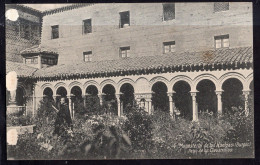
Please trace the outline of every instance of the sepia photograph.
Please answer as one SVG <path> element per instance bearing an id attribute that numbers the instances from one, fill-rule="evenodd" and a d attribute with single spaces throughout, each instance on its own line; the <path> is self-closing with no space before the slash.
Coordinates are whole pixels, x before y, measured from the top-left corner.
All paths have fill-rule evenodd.
<path id="1" fill-rule="evenodd" d="M 254 123 L 253 31 L 253 2 L 168 2 L 166 3 L 83 3 L 49 4 L 5 4 L 6 52 L 6 151 L 8 160 L 85 160 L 138 159 L 198 159 L 255 158 Z"/>

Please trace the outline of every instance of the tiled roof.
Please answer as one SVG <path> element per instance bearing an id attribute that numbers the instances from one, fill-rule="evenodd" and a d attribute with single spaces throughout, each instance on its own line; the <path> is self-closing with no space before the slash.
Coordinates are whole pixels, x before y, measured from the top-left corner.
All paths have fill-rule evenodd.
<path id="1" fill-rule="evenodd" d="M 16 72 L 18 77 L 29 77 L 33 75 L 33 73 L 38 69 L 28 66 L 24 65 L 26 64 L 9 61 L 6 61 L 6 75 L 9 72 L 14 71 Z"/>
<path id="2" fill-rule="evenodd" d="M 20 51 L 21 55 L 28 54 L 43 53 L 50 54 L 58 54 L 56 50 L 54 49 L 43 47 L 42 47 L 39 45 L 34 45 L 34 46 L 21 51 L 21 53 Z"/>
<path id="3" fill-rule="evenodd" d="M 87 6 L 93 5 L 93 3 L 76 3 L 78 4 L 73 4 L 68 6 L 62 7 L 56 9 L 48 10 L 43 12 L 43 16 L 48 15 L 49 15 L 61 12 L 75 9 Z"/>
<path id="4" fill-rule="evenodd" d="M 61 78 L 73 76 L 83 77 L 87 77 L 95 75 L 99 74 L 99 76 L 107 76 L 108 73 L 119 73 L 120 76 L 124 72 L 132 73 L 132 71 L 137 71 L 159 69 L 157 73 L 159 72 L 163 72 L 170 69 L 171 73 L 179 69 L 177 68 L 186 68 L 186 70 L 192 70 L 195 68 L 204 69 L 204 66 L 211 66 L 211 69 L 217 68 L 221 69 L 225 65 L 231 65 L 235 67 L 240 67 L 244 64 L 250 63 L 252 66 L 253 58 L 253 52 L 252 47 L 242 47 L 238 48 L 226 48 L 222 49 L 199 52 L 192 52 L 174 53 L 166 54 L 155 56 L 146 56 L 133 58 L 129 58 L 116 60 L 103 61 L 87 62 L 82 62 L 75 64 L 63 64 L 41 69 L 35 72 L 34 76 L 38 78 L 55 77 L 59 77 Z M 144 73 L 150 73 L 149 71 Z"/>

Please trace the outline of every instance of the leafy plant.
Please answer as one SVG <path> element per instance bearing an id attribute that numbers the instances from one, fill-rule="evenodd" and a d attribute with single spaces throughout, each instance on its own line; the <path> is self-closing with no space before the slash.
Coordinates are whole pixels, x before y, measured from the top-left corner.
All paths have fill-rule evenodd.
<path id="1" fill-rule="evenodd" d="M 148 154 L 148 152 L 150 147 L 151 147 L 152 143 L 152 131 L 153 127 L 151 117 L 147 112 L 142 109 L 136 107 L 132 107 L 126 114 L 127 119 L 124 126 L 124 130 L 129 133 L 128 134 L 132 142 L 133 148 L 133 149 L 140 150 L 146 150 Z"/>

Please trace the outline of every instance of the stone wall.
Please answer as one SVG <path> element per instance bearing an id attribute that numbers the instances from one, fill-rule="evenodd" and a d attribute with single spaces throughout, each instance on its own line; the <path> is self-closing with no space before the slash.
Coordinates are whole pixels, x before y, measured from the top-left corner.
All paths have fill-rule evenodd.
<path id="1" fill-rule="evenodd" d="M 59 64 L 83 61 L 83 52 L 88 51 L 92 51 L 93 56 L 93 60 L 111 60 L 119 58 L 119 47 L 130 46 L 130 57 L 145 56 L 155 56 L 163 54 L 163 42 L 170 41 L 175 41 L 176 45 L 176 51 L 198 51 L 214 49 L 214 36 L 219 35 L 229 34 L 230 47 L 252 46 L 252 3 L 245 3 L 231 2 L 228 11 L 214 12 L 214 3 L 175 3 L 175 20 L 163 21 L 163 10 L 162 3 L 113 4 L 97 4 L 44 16 L 43 21 L 42 38 L 41 43 L 45 46 L 58 48 L 59 54 Z M 130 26 L 125 28 L 119 28 L 119 12 L 130 11 Z M 92 33 L 86 34 L 82 34 L 82 21 L 86 19 L 92 19 Z M 59 39 L 51 39 L 51 26 L 59 24 Z"/>
<path id="2" fill-rule="evenodd" d="M 41 17 L 38 12 L 37 15 L 35 11 L 33 11 L 33 12 L 29 9 L 19 6 L 11 5 L 6 5 L 6 11 L 9 9 L 15 9 L 17 10 L 19 15 L 18 20 L 14 21 L 9 21 L 11 20 L 6 19 L 6 60 L 15 62 L 19 62 L 22 63 L 23 61 L 22 56 L 21 58 L 20 51 L 21 51 L 27 48 L 29 48 L 40 43 L 41 31 Z M 24 21 L 29 21 L 32 23 L 30 24 L 38 25 L 38 29 L 27 38 L 22 37 L 22 29 L 20 25 L 21 23 L 25 24 L 28 23 Z M 29 31 L 32 32 L 32 30 Z"/>

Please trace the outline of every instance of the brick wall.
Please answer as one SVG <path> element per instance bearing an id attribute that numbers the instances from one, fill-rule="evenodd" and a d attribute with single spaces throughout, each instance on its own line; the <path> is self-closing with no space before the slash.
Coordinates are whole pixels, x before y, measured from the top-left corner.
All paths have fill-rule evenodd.
<path id="1" fill-rule="evenodd" d="M 45 46 L 58 48 L 59 54 L 59 64 L 83 61 L 83 51 L 92 51 L 93 55 L 93 60 L 111 60 L 119 58 L 119 47 L 130 46 L 131 57 L 144 56 L 155 56 L 163 54 L 163 42 L 170 41 L 175 41 L 176 45 L 176 51 L 199 51 L 207 49 L 214 49 L 214 36 L 218 35 L 229 34 L 230 47 L 252 46 L 252 3 L 231 2 L 228 11 L 218 12 L 214 13 L 214 3 L 175 3 L 175 20 L 163 21 L 163 8 L 161 3 L 129 4 L 97 4 L 49 15 L 43 17 L 42 37 L 41 44 Z M 130 27 L 119 29 L 119 12 L 130 10 Z M 92 18 L 92 33 L 88 34 L 82 34 L 82 20 Z M 59 24 L 59 31 L 60 37 L 57 39 L 51 39 L 51 26 Z"/>
<path id="2" fill-rule="evenodd" d="M 17 8 L 18 14 L 19 12 L 19 17 L 17 21 L 11 21 L 7 19 L 6 22 L 6 60 L 16 62 L 20 62 L 22 64 L 23 60 L 20 54 L 20 51 L 38 44 L 40 43 L 41 29 L 41 17 L 36 15 L 35 13 L 31 13 L 26 11 L 29 9 L 23 8 L 22 9 L 20 5 L 18 10 Z M 37 24 L 39 25 L 38 30 L 37 32 L 31 35 L 28 39 L 21 37 L 21 28 L 19 24 L 24 22 L 24 20 L 33 22 L 33 24 Z M 6 5 L 6 11 L 11 8 L 15 8 L 17 6 L 11 5 Z"/>

